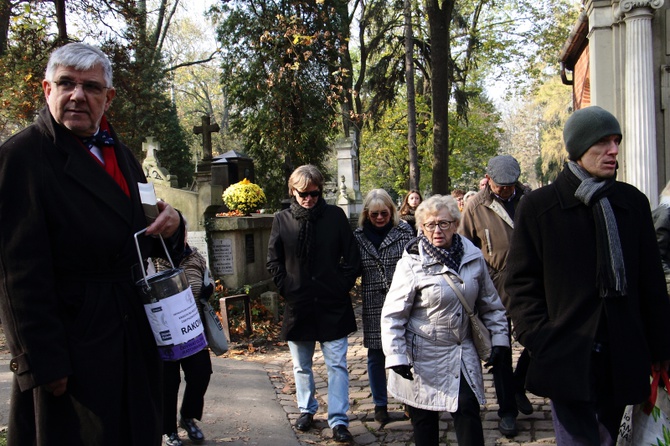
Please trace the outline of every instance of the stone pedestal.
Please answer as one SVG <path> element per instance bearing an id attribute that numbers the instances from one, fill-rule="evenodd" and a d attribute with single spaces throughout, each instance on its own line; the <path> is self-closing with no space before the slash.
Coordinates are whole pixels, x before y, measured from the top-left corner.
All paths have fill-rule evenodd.
<path id="1" fill-rule="evenodd" d="M 216 217 L 207 219 L 205 224 L 208 236 L 209 260 L 212 275 L 217 279 L 221 279 L 227 289 L 238 289 L 244 286 L 253 286 L 272 279 L 266 268 L 267 248 L 273 220 L 273 215 L 261 214 L 254 214 L 253 216 L 243 217 Z"/>
<path id="2" fill-rule="evenodd" d="M 338 194 L 336 204 L 341 207 L 349 218 L 356 218 L 362 211 L 362 195 L 360 191 L 360 184 L 358 176 L 358 160 L 354 146 L 354 139 L 350 137 L 346 137 L 336 142 L 333 147 L 336 151 L 338 164 Z"/>
<path id="3" fill-rule="evenodd" d="M 279 303 L 280 295 L 275 291 L 267 291 L 260 294 L 261 302 L 264 306 L 270 310 L 273 315 L 273 322 L 276 323 L 279 321 Z"/>

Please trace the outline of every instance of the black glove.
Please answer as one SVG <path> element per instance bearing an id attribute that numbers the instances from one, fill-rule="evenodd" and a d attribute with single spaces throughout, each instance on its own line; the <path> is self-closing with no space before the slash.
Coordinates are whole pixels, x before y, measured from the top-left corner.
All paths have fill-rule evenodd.
<path id="1" fill-rule="evenodd" d="M 411 371 L 411 366 L 407 365 L 397 365 L 390 368 L 395 372 L 404 378 L 408 380 L 413 380 L 413 375 Z"/>
<path id="2" fill-rule="evenodd" d="M 207 285 L 202 285 L 199 298 L 205 300 L 205 301 L 209 301 L 209 299 L 212 295 L 214 290 L 214 286 L 212 282 Z"/>
<path id="3" fill-rule="evenodd" d="M 486 367 L 495 367 L 501 365 L 504 360 L 505 356 L 509 353 L 510 349 L 504 346 L 493 346 L 491 352 L 490 356 L 484 365 Z"/>

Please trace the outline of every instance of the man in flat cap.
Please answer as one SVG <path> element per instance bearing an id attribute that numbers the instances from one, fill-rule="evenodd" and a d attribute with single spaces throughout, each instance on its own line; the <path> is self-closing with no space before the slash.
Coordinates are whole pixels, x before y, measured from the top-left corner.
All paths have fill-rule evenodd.
<path id="1" fill-rule="evenodd" d="M 491 158 L 487 164 L 486 185 L 468 203 L 463 212 L 462 223 L 458 232 L 470 240 L 481 249 L 487 264 L 489 273 L 504 304 L 507 305 L 509 298 L 503 287 L 510 240 L 514 227 L 513 221 L 516 209 L 527 190 L 518 180 L 520 173 L 520 167 L 516 159 L 508 154 Z M 525 414 L 532 414 L 533 408 L 525 394 L 524 383 L 528 360 L 528 355 L 524 350 L 518 362 L 516 370 L 513 371 L 511 350 L 506 348 L 495 348 L 488 363 L 493 365 L 492 370 L 499 407 L 499 431 L 506 436 L 514 436 L 518 433 L 516 419 L 519 411 Z"/>
<path id="2" fill-rule="evenodd" d="M 650 394 L 650 370 L 668 367 L 670 356 L 670 338 L 667 334 L 670 307 L 648 200 L 640 191 L 628 184 L 616 181 L 617 161 L 622 134 L 618 120 L 610 113 L 596 105 L 575 111 L 564 125 L 564 139 L 569 159 L 554 183 L 527 194 L 517 210 L 507 266 L 506 290 L 510 297 L 508 309 L 513 321 L 517 340 L 528 349 L 531 358 L 526 381 L 527 389 L 534 394 L 550 398 L 557 445 L 594 445 L 615 444 L 625 405 L 644 402 Z"/>

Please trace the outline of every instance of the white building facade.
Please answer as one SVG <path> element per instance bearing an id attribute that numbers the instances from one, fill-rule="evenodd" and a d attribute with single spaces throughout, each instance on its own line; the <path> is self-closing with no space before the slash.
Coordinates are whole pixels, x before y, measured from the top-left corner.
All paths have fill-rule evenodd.
<path id="1" fill-rule="evenodd" d="M 597 105 L 610 111 L 617 117 L 622 126 L 623 138 L 619 160 L 618 179 L 630 183 L 647 195 L 653 208 L 658 204 L 658 194 L 670 178 L 670 68 L 670 9 L 664 0 L 585 0 L 584 11 L 580 16 L 563 48 L 560 58 L 564 83 L 572 85 L 574 109 L 579 109 L 591 105 Z"/>

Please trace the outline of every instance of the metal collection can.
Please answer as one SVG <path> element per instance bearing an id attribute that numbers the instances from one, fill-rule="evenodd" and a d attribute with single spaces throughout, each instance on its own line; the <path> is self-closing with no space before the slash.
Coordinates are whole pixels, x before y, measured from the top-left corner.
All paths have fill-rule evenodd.
<path id="1" fill-rule="evenodd" d="M 135 282 L 142 296 L 144 307 L 162 359 L 166 361 L 175 361 L 192 355 L 200 351 L 207 346 L 204 328 L 195 301 L 192 291 L 183 269 L 175 267 L 170 258 L 162 238 L 161 239 L 167 256 L 173 268 L 148 276 L 142 267 L 143 278 Z M 145 231 L 134 234 L 140 263 L 143 264 L 137 236 Z"/>

